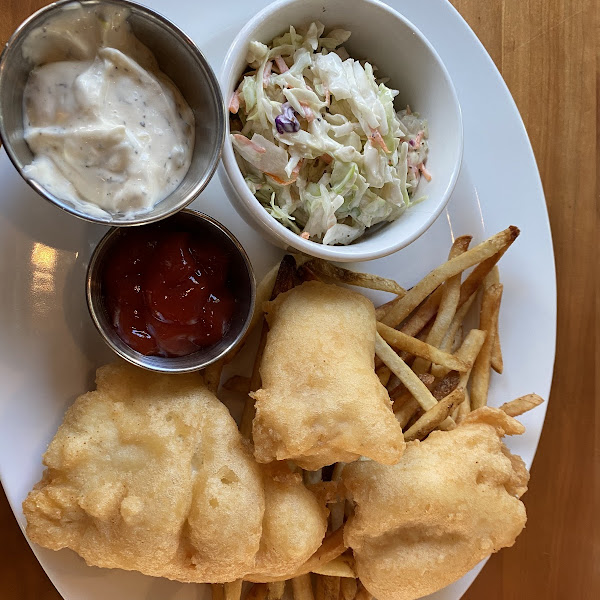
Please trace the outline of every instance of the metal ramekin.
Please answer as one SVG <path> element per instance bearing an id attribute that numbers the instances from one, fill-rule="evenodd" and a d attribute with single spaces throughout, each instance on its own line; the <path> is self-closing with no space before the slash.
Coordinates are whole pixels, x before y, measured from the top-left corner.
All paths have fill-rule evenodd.
<path id="1" fill-rule="evenodd" d="M 122 358 L 137 366 L 150 370 L 167 373 L 183 373 L 199 370 L 215 362 L 227 354 L 242 341 L 249 327 L 255 305 L 256 284 L 250 260 L 240 242 L 220 223 L 207 215 L 186 209 L 169 218 L 170 224 L 182 223 L 186 230 L 208 231 L 228 249 L 232 250 L 232 266 L 235 279 L 240 282 L 241 289 L 235 294 L 238 300 L 237 308 L 230 326 L 223 339 L 214 345 L 182 357 L 170 358 L 143 355 L 130 348 L 118 335 L 110 320 L 103 298 L 101 275 L 105 257 L 119 236 L 128 235 L 128 230 L 121 228 L 112 228 L 98 244 L 93 253 L 88 267 L 86 281 L 86 295 L 89 311 L 96 327 L 106 343 Z"/>
<path id="2" fill-rule="evenodd" d="M 82 0 L 78 2 L 60 0 L 43 8 L 23 22 L 8 41 L 0 58 L 0 137 L 8 155 L 18 172 L 29 185 L 44 198 L 66 211 L 84 220 L 116 226 L 129 226 L 157 221 L 175 213 L 193 201 L 207 185 L 216 170 L 224 139 L 226 111 L 216 76 L 204 56 L 192 40 L 170 21 L 150 9 L 126 0 Z M 104 4 L 110 4 L 130 10 L 128 20 L 135 36 L 153 52 L 162 71 L 167 74 L 178 88 L 193 111 L 195 119 L 195 145 L 190 168 L 179 187 L 149 211 L 132 217 L 91 215 L 49 192 L 22 172 L 24 167 L 32 161 L 32 154 L 23 136 L 23 91 L 33 65 L 23 57 L 22 46 L 29 33 L 67 6 L 77 4 L 93 9 Z"/>

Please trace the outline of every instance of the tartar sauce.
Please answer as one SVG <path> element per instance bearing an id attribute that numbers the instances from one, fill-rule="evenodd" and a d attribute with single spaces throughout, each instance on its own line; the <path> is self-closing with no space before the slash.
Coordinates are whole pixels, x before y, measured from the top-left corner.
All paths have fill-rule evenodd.
<path id="1" fill-rule="evenodd" d="M 189 169 L 194 145 L 194 116 L 178 89 L 158 67 L 154 56 L 133 34 L 127 22 L 128 10 L 110 6 L 98 7 L 91 11 L 74 2 L 46 24 L 31 33 L 24 45 L 23 54 L 37 66 L 30 73 L 24 93 L 24 136 L 34 155 L 33 162 L 24 168 L 27 174 L 50 192 L 91 214 L 103 213 L 132 215 L 149 210 L 176 189 Z"/>

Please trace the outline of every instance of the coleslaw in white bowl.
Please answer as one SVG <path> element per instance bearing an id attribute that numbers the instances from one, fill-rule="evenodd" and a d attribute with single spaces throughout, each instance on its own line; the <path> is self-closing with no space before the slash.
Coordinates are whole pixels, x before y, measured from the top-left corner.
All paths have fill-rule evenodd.
<path id="1" fill-rule="evenodd" d="M 403 17 L 378 0 L 284 0 L 273 4 L 255 16 L 239 33 L 226 56 L 220 81 L 231 116 L 219 176 L 234 206 L 245 220 L 278 246 L 341 262 L 368 260 L 390 254 L 412 242 L 430 226 L 447 203 L 458 175 L 462 154 L 462 119 L 454 87 L 438 55 L 419 31 Z"/>
<path id="2" fill-rule="evenodd" d="M 247 56 L 248 66 L 229 102 L 231 140 L 248 187 L 269 214 L 301 237 L 328 245 L 349 244 L 361 236 L 368 228 L 383 222 L 396 220 L 412 205 L 421 175 L 431 181 L 431 176 L 425 165 L 428 151 L 427 123 L 407 107 L 399 112 L 394 109 L 394 99 L 399 92 L 386 86 L 385 79 L 376 77 L 376 66 L 351 58 L 343 45 L 351 36 L 351 32 L 343 29 L 326 30 L 323 24 L 317 21 L 297 29 L 292 24 L 288 31 L 267 45 L 257 41 L 251 42 Z"/>

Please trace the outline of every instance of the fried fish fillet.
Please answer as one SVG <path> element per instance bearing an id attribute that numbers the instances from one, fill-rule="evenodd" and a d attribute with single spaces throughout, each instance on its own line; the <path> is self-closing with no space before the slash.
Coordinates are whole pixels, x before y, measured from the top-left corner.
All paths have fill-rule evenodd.
<path id="1" fill-rule="evenodd" d="M 223 582 L 236 580 L 259 568 L 268 572 L 293 571 L 318 548 L 326 530 L 326 510 L 304 486 L 297 475 L 274 475 L 255 462 L 226 407 L 207 390 L 200 375 L 160 375 L 121 363 L 102 367 L 97 371 L 97 390 L 79 397 L 68 411 L 43 460 L 48 469 L 23 504 L 29 539 L 54 551 L 66 547 L 77 551 L 90 565 L 138 571 L 150 575 L 190 582 Z M 288 528 L 286 535 L 272 534 L 280 521 Z M 277 504 L 280 497 L 286 498 L 285 509 Z M 299 511 L 292 520 L 289 513 L 295 509 Z"/>
<path id="2" fill-rule="evenodd" d="M 315 495 L 306 488 L 299 473 L 290 473 L 288 468 L 278 464 L 262 466 L 265 472 L 265 510 L 260 548 L 256 559 L 255 570 L 252 580 L 260 580 L 281 577 L 295 573 L 300 565 L 319 548 L 324 535 L 328 513 L 323 506 L 316 502 Z"/>
<path id="3" fill-rule="evenodd" d="M 367 590 L 379 600 L 413 600 L 434 592 L 461 577 L 488 555 L 513 544 L 526 522 L 525 508 L 519 498 L 526 491 L 529 476 L 522 460 L 510 453 L 501 441 L 502 436 L 523 433 L 522 425 L 498 409 L 485 407 L 473 412 L 455 430 L 434 432 L 424 441 L 408 442 L 403 458 L 396 466 L 384 466 L 369 460 L 347 465 L 343 474 L 344 484 L 356 504 L 355 513 L 348 522 L 344 532 L 345 542 L 353 548 L 358 575 Z"/>
<path id="4" fill-rule="evenodd" d="M 351 462 L 363 455 L 386 464 L 398 463 L 404 448 L 402 431 L 392 412 L 389 397 L 374 371 L 374 350 L 376 330 L 375 312 L 372 303 L 360 294 L 338 286 L 311 281 L 282 294 L 268 305 L 267 320 L 270 328 L 260 370 L 263 388 L 252 394 L 256 401 L 256 415 L 252 425 L 256 459 L 262 463 L 278 460 L 292 459 L 303 469 L 313 470 L 337 462 Z"/>

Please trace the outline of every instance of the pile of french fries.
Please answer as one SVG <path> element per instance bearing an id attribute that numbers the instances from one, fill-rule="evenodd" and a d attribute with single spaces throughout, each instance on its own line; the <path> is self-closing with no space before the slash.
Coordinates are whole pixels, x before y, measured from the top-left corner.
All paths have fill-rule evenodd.
<path id="1" fill-rule="evenodd" d="M 377 322 L 375 367 L 381 382 L 387 389 L 406 441 L 423 440 L 435 429 L 448 430 L 455 428 L 470 411 L 486 405 L 492 370 L 502 374 L 503 363 L 498 324 L 503 287 L 500 282 L 497 263 L 519 235 L 519 229 L 512 226 L 470 249 L 471 236 L 460 236 L 453 241 L 447 261 L 429 273 L 411 289 L 406 290 L 395 281 L 372 274 L 356 272 L 301 254 L 289 254 L 258 284 L 256 310 L 251 327 L 263 327 L 250 378 L 234 376 L 223 384 L 224 389 L 240 392 L 246 395 L 240 430 L 251 441 L 254 402 L 247 394 L 260 388 L 259 370 L 268 330 L 262 311 L 263 304 L 304 281 L 315 280 L 393 293 L 396 298 L 376 308 Z M 330 511 L 328 532 L 320 548 L 297 572 L 279 581 L 255 581 L 245 595 L 246 600 L 282 600 L 287 585 L 295 600 L 371 600 L 371 596 L 356 577 L 351 551 L 344 546 L 343 525 L 352 508 L 344 499 L 339 484 L 344 464 L 338 463 L 331 467 L 303 474 L 305 484 L 327 501 Z M 518 416 L 540 404 L 543 400 L 535 394 L 529 394 L 500 406 L 510 416 Z M 213 600 L 241 600 L 242 580 L 231 583 L 213 585 Z M 218 393 L 223 365 L 222 361 L 204 371 L 207 384 L 214 392 Z M 481 296 L 478 327 L 465 332 L 465 318 L 477 300 Z"/>

